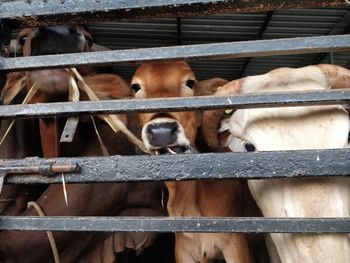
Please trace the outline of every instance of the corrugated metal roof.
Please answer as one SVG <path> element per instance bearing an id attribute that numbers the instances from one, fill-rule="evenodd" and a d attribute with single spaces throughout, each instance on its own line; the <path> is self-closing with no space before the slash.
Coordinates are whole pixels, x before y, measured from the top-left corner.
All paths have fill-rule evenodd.
<path id="1" fill-rule="evenodd" d="M 219 42 L 240 41 L 262 39 L 272 39 L 290 37 L 313 36 L 350 33 L 350 5 L 349 8 L 306 9 L 286 10 L 248 14 L 229 14 L 167 19 L 163 19 L 139 21 L 120 21 L 111 23 L 91 24 L 87 26 L 93 36 L 96 43 L 114 50 L 122 49 L 154 47 L 197 44 L 203 44 Z M 239 78 L 243 76 L 261 74 L 278 67 L 298 67 L 312 63 L 329 63 L 328 55 L 318 56 L 312 55 L 296 55 L 233 59 L 198 61 L 190 62 L 199 80 L 215 77 L 222 77 L 230 80 Z M 137 66 L 120 64 L 112 69 L 125 78 L 131 78 Z M 350 52 L 342 52 L 333 54 L 335 64 L 345 66 L 350 60 Z"/>
<path id="2" fill-rule="evenodd" d="M 290 37 L 313 36 L 326 35 L 333 32 L 338 33 L 343 33 L 344 29 L 350 25 L 350 19 L 343 21 L 346 16 L 350 16 L 350 7 L 341 9 L 307 9 L 287 10 L 249 14 L 216 15 L 170 19 L 163 19 L 131 22 L 125 21 L 102 24 L 92 24 L 88 26 L 97 43 L 112 49 L 123 49 L 149 47 L 171 46 L 180 44 L 185 45 L 194 44 L 263 39 L 272 39 Z M 329 62 L 328 56 L 321 56 L 313 60 L 313 55 L 290 55 L 284 56 L 261 57 L 248 59 L 234 59 L 199 61 L 190 63 L 199 79 L 205 79 L 213 77 L 222 77 L 230 80 L 249 75 L 261 74 L 278 67 L 300 67 L 308 60 L 319 63 Z M 114 67 L 114 71 L 126 78 L 130 78 L 135 70 L 136 65 L 119 65 Z M 334 64 L 345 66 L 350 60 L 350 52 L 334 53 Z"/>

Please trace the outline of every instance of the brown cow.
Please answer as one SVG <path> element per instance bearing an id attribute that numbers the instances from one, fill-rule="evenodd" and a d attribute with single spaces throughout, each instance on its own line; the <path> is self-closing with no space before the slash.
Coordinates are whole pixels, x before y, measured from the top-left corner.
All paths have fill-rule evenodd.
<path id="1" fill-rule="evenodd" d="M 36 120 L 17 120 L 4 141 L 0 146 L 0 158 L 22 158 L 32 156 L 58 157 L 63 150 L 62 156 L 72 156 L 76 155 L 80 146 L 79 141 L 75 140 L 78 145 L 65 147 L 59 144 L 59 139 L 58 137 L 60 129 L 57 119 L 41 119 L 38 125 Z M 24 56 L 29 56 L 89 51 L 92 41 L 91 35 L 81 28 L 73 26 L 55 26 L 46 28 L 26 28 L 21 31 L 17 39 L 17 45 L 21 47 Z M 39 87 L 38 91 L 29 103 L 59 101 L 67 101 L 68 93 L 68 81 L 69 73 L 64 69 L 55 69 L 53 70 L 41 70 L 29 72 L 15 72 L 8 75 L 6 84 L 2 93 L 2 100 L 14 89 L 16 82 L 21 78 L 25 76 L 25 86 L 18 96 L 14 98 L 14 103 L 20 104 L 28 91 L 32 86 L 36 82 Z M 3 214 L 14 215 L 19 214 L 25 210 L 27 201 L 36 199 L 42 192 L 43 187 L 29 186 L 11 186 L 5 185 L 1 196 L 1 210 Z M 4 135 L 6 130 L 10 124 L 11 120 L 2 120 L 0 128 L 0 136 Z M 83 71 L 87 72 L 86 67 Z M 37 135 L 40 130 L 40 136 Z"/>
<path id="2" fill-rule="evenodd" d="M 22 47 L 23 52 L 23 56 L 31 56 L 70 53 L 89 52 L 92 45 L 92 38 L 90 34 L 82 28 L 74 26 L 51 26 L 53 27 L 28 28 L 24 29 L 19 33 L 18 42 Z M 30 103 L 40 103 L 62 101 L 67 101 L 68 97 L 69 78 L 72 74 L 65 69 L 51 69 L 47 70 L 39 70 L 26 72 L 27 89 L 31 87 L 34 82 L 40 87 L 38 91 L 33 98 Z M 60 155 L 61 147 L 59 143 L 59 137 L 60 125 L 59 120 L 51 118 L 39 120 L 39 124 L 41 136 L 41 141 L 44 157 L 56 157 Z M 80 71 L 84 75 L 91 72 L 90 67 L 85 67 Z"/>
<path id="3" fill-rule="evenodd" d="M 169 216 L 240 216 L 240 182 L 233 180 L 211 181 L 192 181 L 180 182 L 165 182 L 169 192 L 169 200 L 167 204 Z M 142 127 L 142 138 L 147 149 L 153 154 L 172 153 L 190 153 L 194 151 L 198 120 L 195 112 L 172 112 L 168 113 L 148 113 L 140 115 Z M 194 74 L 187 62 L 164 62 L 160 63 L 145 63 L 139 67 L 132 79 L 132 86 L 136 93 L 136 98 L 153 98 L 190 97 L 199 94 Z M 228 234 L 224 233 L 210 234 L 176 233 L 176 262 L 202 262 L 210 262 L 216 258 L 225 258 L 226 262 L 249 262 L 250 258 L 245 237 L 241 234 L 235 233 Z"/>
<path id="4" fill-rule="evenodd" d="M 147 183 L 116 183 L 114 184 L 67 184 L 69 206 L 66 206 L 63 196 L 61 185 L 51 185 L 37 201 L 46 215 L 92 216 L 105 215 L 113 216 L 128 215 L 149 215 L 154 216 L 165 215 L 166 211 L 161 206 L 162 193 L 161 184 Z M 107 233 L 88 233 L 58 232 L 54 235 L 57 244 L 59 256 L 62 262 L 111 262 L 117 252 L 122 252 L 126 247 L 141 251 L 152 244 L 155 237 L 153 233 L 143 233 L 139 234 L 131 233 L 126 234 L 120 233 L 111 234 Z M 5 231 L 0 233 L 0 256 L 1 262 L 53 262 L 50 245 L 45 232 Z M 117 76 L 106 74 L 101 74 L 85 78 L 87 83 L 99 95 L 109 99 L 117 99 L 133 96 L 129 86 Z M 107 124 L 100 120 L 96 119 L 98 130 L 109 153 L 113 155 L 118 154 L 134 154 L 134 147 L 122 133 L 115 134 Z M 102 155 L 96 134 L 81 152 L 80 156 L 97 156 Z M 37 215 L 37 211 L 30 207 L 23 215 Z M 99 243 L 92 246 L 91 242 L 97 239 Z M 120 86 L 114 86 L 117 82 Z M 84 249 L 89 246 L 89 250 Z"/>
<path id="5" fill-rule="evenodd" d="M 167 212 L 161 207 L 162 189 L 162 184 L 151 184 L 93 184 L 87 185 L 81 184 L 67 185 L 69 206 L 66 206 L 62 193 L 62 185 L 51 185 L 37 201 L 47 215 L 163 215 Z M 60 259 L 64 262 L 110 262 L 117 252 L 130 248 L 140 251 L 151 244 L 154 238 L 154 234 L 84 233 L 62 233 L 54 233 Z M 0 262 L 53 262 L 53 258 L 47 237 L 44 232 L 25 232 L 5 231 L 0 233 Z M 24 30 L 24 54 L 38 55 L 39 54 L 72 52 L 82 51 L 86 48 L 81 33 L 78 28 L 68 27 L 54 27 L 50 29 L 38 29 Z M 30 83 L 37 81 L 40 87 L 36 101 L 48 101 L 67 100 L 68 86 L 68 76 L 66 70 L 45 70 L 37 72 L 29 73 L 27 78 Z M 108 74 L 101 74 L 85 77 L 85 82 L 103 99 L 118 99 L 132 96 L 129 84 L 117 76 Z M 37 131 L 35 145 L 40 146 L 40 137 L 37 129 L 33 129 L 24 122 L 26 126 L 20 125 L 23 121 L 17 121 L 15 127 L 7 138 L 4 158 L 22 158 L 28 156 L 41 155 L 41 150 L 28 152 L 29 138 L 26 134 Z M 96 119 L 97 128 L 107 149 L 110 154 L 134 154 L 134 147 L 121 133 L 115 134 L 103 121 Z M 69 155 L 82 156 L 102 155 L 99 142 L 94 134 L 90 123 L 82 123 L 85 135 L 84 142 L 78 147 L 69 147 Z M 43 144 L 44 156 L 64 155 L 68 153 L 56 142 L 52 148 L 51 139 Z M 57 139 L 57 130 L 54 124 L 49 126 L 41 125 L 43 138 L 53 135 Z M 23 215 L 37 215 L 36 211 L 31 208 L 23 212 Z M 58 44 L 68 38 L 69 46 L 64 49 Z M 16 140 L 18 135 L 24 146 L 19 148 Z M 46 129 L 55 127 L 50 135 L 45 134 Z M 18 214 L 24 210 L 23 205 L 13 214 Z M 37 37 L 45 39 L 39 42 L 35 41 Z M 127 121 L 126 117 L 121 116 L 121 120 Z M 132 125 L 133 121 L 129 119 L 127 123 Z M 69 43 L 69 37 L 74 40 Z M 25 204 L 28 198 L 21 203 Z M 49 39 L 54 38 L 54 43 Z M 94 243 L 98 239 L 98 244 Z M 75 45 L 77 49 L 73 49 Z"/>

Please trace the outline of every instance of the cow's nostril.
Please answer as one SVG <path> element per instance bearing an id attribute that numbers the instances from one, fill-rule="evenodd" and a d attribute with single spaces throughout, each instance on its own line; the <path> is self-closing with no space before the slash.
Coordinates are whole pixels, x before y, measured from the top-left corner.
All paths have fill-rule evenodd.
<path id="1" fill-rule="evenodd" d="M 78 32 L 76 28 L 74 27 L 69 27 L 69 34 L 73 35 L 78 34 Z"/>
<path id="2" fill-rule="evenodd" d="M 147 134 L 152 135 L 154 134 L 152 127 L 148 126 L 147 129 Z"/>
<path id="3" fill-rule="evenodd" d="M 171 132 L 172 134 L 176 134 L 178 131 L 178 127 L 176 124 L 176 126 L 172 128 Z"/>

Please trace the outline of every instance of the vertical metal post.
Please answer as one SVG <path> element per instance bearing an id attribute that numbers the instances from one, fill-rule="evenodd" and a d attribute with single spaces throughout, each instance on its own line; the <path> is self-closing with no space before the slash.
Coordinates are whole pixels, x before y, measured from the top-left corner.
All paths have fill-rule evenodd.
<path id="1" fill-rule="evenodd" d="M 0 70 L 1 70 L 3 63 L 3 57 L 7 56 L 9 50 L 8 49 L 10 44 L 11 38 L 11 32 L 13 28 L 13 23 L 7 20 L 1 19 L 0 20 Z M 1 93 L 3 88 L 6 81 L 6 75 L 4 72 L 0 71 L 0 95 Z M 2 104 L 1 100 L 0 104 Z"/>
<path id="2" fill-rule="evenodd" d="M 177 35 L 176 37 L 177 41 L 177 45 L 182 45 L 182 29 L 181 18 L 179 17 L 177 17 Z"/>
<path id="3" fill-rule="evenodd" d="M 334 64 L 334 56 L 333 52 L 329 52 L 329 64 Z"/>

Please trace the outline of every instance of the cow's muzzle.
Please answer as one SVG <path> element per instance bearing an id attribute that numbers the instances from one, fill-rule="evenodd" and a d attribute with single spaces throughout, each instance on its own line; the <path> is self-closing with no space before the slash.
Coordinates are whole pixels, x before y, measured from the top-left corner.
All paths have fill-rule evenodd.
<path id="1" fill-rule="evenodd" d="M 176 143 L 178 134 L 179 132 L 179 128 L 178 123 L 174 121 L 172 122 L 153 123 L 148 125 L 146 131 L 146 135 L 151 146 L 156 147 L 162 148 L 173 145 Z"/>
<path id="2" fill-rule="evenodd" d="M 189 153 L 193 153 L 194 151 L 193 147 L 190 146 L 190 142 L 186 137 L 185 132 L 182 125 L 175 119 L 166 117 L 153 119 L 144 125 L 142 132 L 142 139 L 146 147 L 151 153 L 156 154 L 172 154 Z"/>

